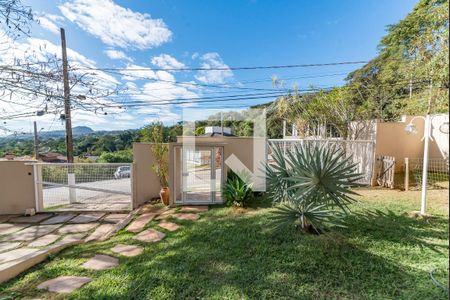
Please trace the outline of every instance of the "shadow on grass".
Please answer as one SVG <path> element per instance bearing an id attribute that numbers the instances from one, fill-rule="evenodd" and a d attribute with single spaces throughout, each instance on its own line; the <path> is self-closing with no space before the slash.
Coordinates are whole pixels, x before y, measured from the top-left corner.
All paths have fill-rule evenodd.
<path id="1" fill-rule="evenodd" d="M 61 256 L 46 264 L 41 264 L 6 286 L 4 292 L 15 292 L 21 295 L 34 296 L 41 295 L 33 288 L 45 279 L 63 275 L 91 276 L 94 280 L 83 288 L 67 296 L 72 299 L 234 299 L 312 299 L 438 299 L 447 297 L 441 291 L 433 287 L 426 272 L 418 268 L 411 267 L 414 258 L 396 257 L 391 249 L 402 248 L 416 257 L 426 257 L 431 252 L 418 249 L 425 236 L 441 236 L 442 230 L 435 230 L 426 224 L 415 224 L 416 220 L 408 220 L 391 212 L 376 214 L 357 215 L 349 218 L 350 227 L 340 233 L 332 232 L 318 236 L 304 235 L 289 227 L 277 233 L 267 229 L 270 213 L 236 215 L 231 209 L 213 209 L 202 217 L 198 222 L 176 221 L 184 227 L 176 232 L 168 233 L 167 239 L 155 244 L 143 244 L 132 239 L 132 234 L 122 232 L 111 240 L 103 243 L 84 245 L 67 250 Z M 119 243 L 145 245 L 145 250 L 141 255 L 131 258 L 120 257 L 120 266 L 110 270 L 95 272 L 82 269 L 80 265 L 87 259 L 98 253 L 112 254 L 109 249 Z M 387 243 L 389 249 L 379 248 Z M 150 226 L 156 228 L 156 223 L 152 222 Z M 407 232 L 409 237 L 402 236 Z"/>
<path id="2" fill-rule="evenodd" d="M 417 219 L 412 217 L 405 213 L 398 214 L 391 210 L 384 211 L 377 209 L 375 210 L 367 210 L 360 212 L 356 212 L 346 218 L 346 225 L 352 229 L 352 234 L 357 235 L 362 235 L 370 238 L 374 240 L 380 240 L 412 247 L 417 246 L 424 248 L 428 248 L 439 253 L 443 253 L 449 249 L 448 244 L 436 244 L 436 239 L 445 240 L 448 238 L 448 219 L 440 216 L 436 216 L 428 219 Z"/>

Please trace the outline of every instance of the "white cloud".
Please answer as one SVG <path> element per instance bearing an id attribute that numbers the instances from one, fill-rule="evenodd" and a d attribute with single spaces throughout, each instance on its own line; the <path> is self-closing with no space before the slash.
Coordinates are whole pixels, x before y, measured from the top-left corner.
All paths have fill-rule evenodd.
<path id="1" fill-rule="evenodd" d="M 207 53 L 201 56 L 200 59 L 202 62 L 201 67 L 206 69 L 211 68 L 220 68 L 224 70 L 202 70 L 198 72 L 195 76 L 197 80 L 203 83 L 210 84 L 218 84 L 216 83 L 222 84 L 234 77 L 233 72 L 229 68 L 223 61 L 218 53 L 214 52 L 210 52 L 212 53 Z"/>
<path id="2" fill-rule="evenodd" d="M 39 22 L 40 26 L 55 34 L 59 34 L 60 32 L 60 26 L 64 20 L 62 16 L 50 14 L 42 14 L 42 15 L 37 17 L 37 18 Z"/>
<path id="3" fill-rule="evenodd" d="M 161 55 L 153 57 L 151 61 L 153 65 L 163 68 L 178 69 L 187 67 L 182 63 L 177 60 L 173 57 L 167 54 L 161 54 Z"/>
<path id="4" fill-rule="evenodd" d="M 157 47 L 171 40 L 172 33 L 162 19 L 153 19 L 149 14 L 136 12 L 120 6 L 109 0 L 76 0 L 59 5 L 59 9 L 66 18 L 75 23 L 84 30 L 99 38 L 107 45 L 125 48 L 145 49 Z"/>
<path id="5" fill-rule="evenodd" d="M 120 60 L 126 60 L 131 62 L 134 60 L 128 56 L 123 52 L 118 50 L 110 49 L 108 49 L 103 52 L 111 59 Z"/>
<path id="6" fill-rule="evenodd" d="M 157 76 L 155 72 L 150 69 L 150 68 L 139 65 L 134 64 L 130 64 L 124 69 L 119 72 L 123 75 L 121 79 L 128 81 L 146 80 L 153 79 L 157 79 Z"/>

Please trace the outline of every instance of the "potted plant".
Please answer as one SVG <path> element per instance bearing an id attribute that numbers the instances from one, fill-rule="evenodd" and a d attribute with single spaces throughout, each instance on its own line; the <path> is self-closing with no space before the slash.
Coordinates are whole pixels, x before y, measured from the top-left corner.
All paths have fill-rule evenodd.
<path id="1" fill-rule="evenodd" d="M 159 178 L 161 188 L 160 193 L 161 202 L 165 205 L 169 205 L 170 193 L 168 185 L 168 160 L 167 162 L 168 145 L 163 142 L 163 123 L 156 123 L 151 130 L 151 139 L 154 144 L 152 145 L 151 150 L 154 157 L 155 161 L 152 166 L 152 169 Z"/>

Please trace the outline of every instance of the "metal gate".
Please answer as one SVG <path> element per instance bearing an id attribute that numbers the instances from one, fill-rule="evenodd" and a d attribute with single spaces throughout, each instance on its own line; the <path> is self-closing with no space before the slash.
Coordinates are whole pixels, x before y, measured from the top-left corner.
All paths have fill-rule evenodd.
<path id="1" fill-rule="evenodd" d="M 297 145 L 305 144 L 314 145 L 314 144 L 340 148 L 347 154 L 352 155 L 353 162 L 357 164 L 358 172 L 364 176 L 357 182 L 364 185 L 370 185 L 371 183 L 373 173 L 375 149 L 374 145 L 374 141 L 368 140 L 348 140 L 326 139 L 270 139 L 268 142 L 268 161 L 271 161 L 271 147 L 272 145 L 281 147 L 284 151 L 291 151 Z"/>
<path id="2" fill-rule="evenodd" d="M 189 147 L 181 146 L 175 148 L 174 157 L 175 165 L 174 163 L 175 184 L 173 192 L 175 196 L 175 204 L 218 204 L 222 203 L 222 187 L 224 179 L 222 175 L 223 173 L 223 146 L 205 146 Z"/>
<path id="3" fill-rule="evenodd" d="M 132 164 L 126 163 L 38 163 L 33 164 L 35 177 L 36 207 L 38 211 L 126 211 L 132 209 Z"/>

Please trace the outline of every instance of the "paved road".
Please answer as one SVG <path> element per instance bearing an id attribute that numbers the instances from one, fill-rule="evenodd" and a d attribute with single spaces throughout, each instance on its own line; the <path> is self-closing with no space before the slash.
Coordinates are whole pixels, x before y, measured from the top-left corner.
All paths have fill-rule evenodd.
<path id="1" fill-rule="evenodd" d="M 76 204 L 69 204 L 69 188 L 65 187 L 44 187 L 43 192 L 44 208 L 55 207 L 59 210 L 97 210 L 101 209 L 106 210 L 122 210 L 131 208 L 131 181 L 130 178 L 122 178 L 124 179 L 112 180 L 106 180 L 77 184 L 82 187 L 93 188 L 98 188 L 112 191 L 111 193 L 95 191 L 77 188 L 76 191 Z M 130 195 L 116 194 L 114 191 L 129 193 Z"/>

